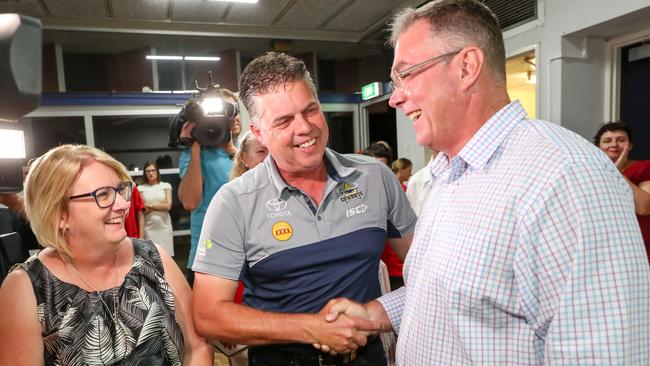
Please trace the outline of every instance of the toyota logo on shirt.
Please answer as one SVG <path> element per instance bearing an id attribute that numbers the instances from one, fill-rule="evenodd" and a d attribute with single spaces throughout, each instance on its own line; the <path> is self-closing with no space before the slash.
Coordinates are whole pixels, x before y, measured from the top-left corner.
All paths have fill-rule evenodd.
<path id="1" fill-rule="evenodd" d="M 266 204 L 267 209 L 274 212 L 278 212 L 284 210 L 287 206 L 287 202 L 281 199 L 275 198 L 274 198 L 267 201 Z"/>

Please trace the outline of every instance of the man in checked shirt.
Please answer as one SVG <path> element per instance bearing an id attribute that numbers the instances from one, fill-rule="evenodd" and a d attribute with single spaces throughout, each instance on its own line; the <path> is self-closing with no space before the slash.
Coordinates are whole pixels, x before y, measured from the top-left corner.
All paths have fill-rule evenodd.
<path id="1" fill-rule="evenodd" d="M 536 365 L 557 364 L 650 365 L 650 272 L 639 227 L 635 220 L 631 190 L 608 158 L 583 138 L 553 123 L 529 119 L 518 101 L 510 102 L 506 89 L 504 45 L 497 19 L 482 3 L 472 0 L 441 0 L 399 13 L 392 24 L 392 41 L 395 53 L 391 76 L 395 88 L 389 104 L 404 111 L 413 121 L 418 143 L 440 152 L 431 166 L 432 190 L 421 211 L 413 243 L 404 265 L 405 287 L 362 306 L 344 298 L 329 302 L 331 321 L 341 312 L 380 320 L 383 328 L 398 331 L 397 361 L 398 365 Z"/>

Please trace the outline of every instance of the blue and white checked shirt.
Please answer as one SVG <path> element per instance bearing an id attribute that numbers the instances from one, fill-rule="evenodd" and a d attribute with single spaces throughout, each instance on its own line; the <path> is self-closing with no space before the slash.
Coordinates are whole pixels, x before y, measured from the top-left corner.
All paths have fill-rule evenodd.
<path id="1" fill-rule="evenodd" d="M 496 113 L 451 161 L 441 152 L 431 167 L 433 186 L 417 224 L 413 243 L 404 266 L 405 287 L 379 299 L 388 314 L 394 329 L 398 330 L 397 363 L 402 366 L 431 365 L 556 365 L 650 365 L 650 269 L 636 218 L 630 189 L 609 159 L 595 147 L 579 136 L 551 123 L 527 119 L 519 102 L 514 102 Z"/>

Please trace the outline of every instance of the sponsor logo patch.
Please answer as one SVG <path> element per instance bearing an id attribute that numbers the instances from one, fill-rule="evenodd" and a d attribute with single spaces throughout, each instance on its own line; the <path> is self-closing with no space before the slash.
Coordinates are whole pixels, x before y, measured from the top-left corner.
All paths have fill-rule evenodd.
<path id="1" fill-rule="evenodd" d="M 280 221 L 275 223 L 272 228 L 272 233 L 275 239 L 280 241 L 284 241 L 288 240 L 292 237 L 293 233 L 293 229 L 289 223 L 284 221 Z"/>
<path id="2" fill-rule="evenodd" d="M 348 209 L 346 212 L 346 217 L 348 217 L 348 218 L 352 216 L 361 214 L 365 212 L 367 210 L 368 206 L 362 203 L 362 204 L 359 205 L 353 208 Z"/>
<path id="3" fill-rule="evenodd" d="M 278 212 L 284 210 L 287 206 L 287 202 L 283 200 L 280 198 L 272 198 L 266 202 L 266 206 L 268 210 L 275 212 Z"/>
<path id="4" fill-rule="evenodd" d="M 210 239 L 206 239 L 204 242 L 204 245 L 205 249 L 210 249 L 212 248 L 214 244 L 213 243 Z"/>
<path id="5" fill-rule="evenodd" d="M 349 203 L 353 198 L 357 198 L 361 199 L 364 193 L 358 188 L 358 184 L 349 184 L 343 181 L 343 184 L 338 187 L 338 193 L 342 202 Z"/>
<path id="6" fill-rule="evenodd" d="M 287 201 L 280 199 L 276 198 L 272 198 L 266 202 L 266 208 L 272 213 L 266 213 L 267 218 L 270 219 L 279 217 L 292 216 L 291 212 L 288 210 L 284 211 L 288 205 Z"/>

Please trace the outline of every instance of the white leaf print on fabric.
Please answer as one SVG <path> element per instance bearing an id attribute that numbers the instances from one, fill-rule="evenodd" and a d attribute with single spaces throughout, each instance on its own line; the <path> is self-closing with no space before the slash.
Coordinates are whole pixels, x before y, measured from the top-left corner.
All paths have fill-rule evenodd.
<path id="1" fill-rule="evenodd" d="M 84 356 L 84 360 L 87 364 L 92 366 L 97 365 L 106 365 L 111 363 L 114 357 L 110 333 L 102 318 L 96 314 L 94 314 L 89 323 L 89 329 L 85 336 L 85 342 L 82 351 Z"/>

